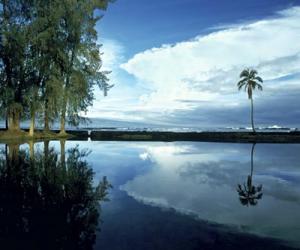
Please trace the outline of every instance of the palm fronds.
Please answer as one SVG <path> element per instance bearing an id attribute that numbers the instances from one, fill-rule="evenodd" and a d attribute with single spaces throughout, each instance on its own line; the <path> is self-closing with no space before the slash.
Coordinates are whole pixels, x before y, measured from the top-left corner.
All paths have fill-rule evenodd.
<path id="1" fill-rule="evenodd" d="M 250 175 L 249 174 L 247 181 L 247 185 L 244 183 L 243 185 L 239 184 L 238 183 L 237 190 L 237 191 L 239 195 L 239 199 L 242 205 L 243 205 L 250 206 L 248 205 L 255 206 L 258 202 L 258 200 L 262 198 L 263 194 L 262 189 L 263 188 L 262 185 L 258 185 L 257 187 L 252 185 L 252 179 Z"/>
<path id="2" fill-rule="evenodd" d="M 261 91 L 264 89 L 260 83 L 263 83 L 263 79 L 261 77 L 257 76 L 258 72 L 256 70 L 247 68 L 248 69 L 244 69 L 240 74 L 240 78 L 243 78 L 237 83 L 238 89 L 239 90 L 241 90 L 243 87 L 248 94 L 248 98 L 250 99 L 252 98 L 253 90 L 257 89 Z"/>

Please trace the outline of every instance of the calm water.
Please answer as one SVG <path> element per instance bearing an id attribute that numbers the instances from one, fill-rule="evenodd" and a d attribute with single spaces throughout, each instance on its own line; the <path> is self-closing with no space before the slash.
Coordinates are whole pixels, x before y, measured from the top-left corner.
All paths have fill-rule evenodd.
<path id="1" fill-rule="evenodd" d="M 38 167 L 45 159 L 44 143 L 34 144 L 34 153 L 30 152 L 28 145 L 22 145 L 18 148 L 26 154 L 25 161 L 30 163 L 26 169 L 17 173 L 18 178 L 12 178 L 15 172 L 6 167 L 5 162 L 13 161 L 15 166 L 23 161 L 8 153 L 17 151 L 16 146 L 6 147 L 1 144 L 2 152 L 0 178 L 1 193 L 13 193 L 8 197 L 4 195 L 0 196 L 0 249 L 26 249 L 26 245 L 33 249 L 122 249 L 126 250 L 159 249 L 300 249 L 300 145 L 260 144 L 232 144 L 189 142 L 85 142 L 67 141 L 65 145 L 58 142 L 50 142 L 47 148 L 47 155 L 53 156 L 42 168 Z M 95 188 L 100 182 L 103 188 L 99 198 L 95 193 Z M 104 175 L 113 188 L 103 185 Z M 14 197 L 20 194 L 23 202 L 19 204 Z M 51 164 L 56 166 L 55 173 L 48 168 Z M 79 155 L 80 150 L 87 150 L 89 154 Z M 35 165 L 31 167 L 32 158 L 38 159 Z M 57 228 L 65 229 L 58 234 Z"/>

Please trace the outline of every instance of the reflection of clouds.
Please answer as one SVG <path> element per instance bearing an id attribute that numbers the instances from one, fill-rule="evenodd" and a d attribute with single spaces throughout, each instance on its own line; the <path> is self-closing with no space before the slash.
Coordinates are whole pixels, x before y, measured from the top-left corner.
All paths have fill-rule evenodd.
<path id="1" fill-rule="evenodd" d="M 144 161 L 148 159 L 149 157 L 149 155 L 146 151 L 145 153 L 141 153 L 139 156 L 141 160 L 142 159 Z"/>
<path id="2" fill-rule="evenodd" d="M 288 153 L 288 147 L 293 153 L 299 149 L 299 145 L 281 145 L 281 148 L 287 154 L 279 154 L 281 159 L 278 163 L 285 161 L 286 165 L 276 164 L 269 155 L 265 156 L 259 153 L 261 148 L 264 153 L 273 151 L 268 149 L 269 145 L 258 145 L 256 152 L 258 157 L 254 156 L 254 169 L 253 184 L 264 184 L 264 199 L 254 208 L 245 208 L 240 205 L 236 191 L 236 185 L 245 181 L 250 172 L 250 147 L 237 144 L 225 144 L 221 146 L 217 144 L 201 143 L 182 144 L 176 143 L 162 146 L 153 146 L 146 149 L 153 163 L 153 167 L 143 175 L 137 176 L 122 187 L 129 195 L 142 202 L 161 207 L 173 208 L 184 213 L 195 213 L 199 218 L 213 222 L 237 226 L 247 231 L 273 237 L 296 241 L 300 234 L 298 223 L 300 219 L 300 205 L 299 200 L 300 190 L 295 181 L 299 182 L 300 170 L 294 167 L 292 163 L 300 161 L 298 154 Z M 277 147 L 275 151 L 281 149 Z"/>
<path id="3" fill-rule="evenodd" d="M 299 173 L 300 175 L 300 170 L 296 171 L 298 170 L 296 168 L 295 170 L 290 172 L 286 172 L 283 176 L 283 174 L 274 173 L 274 170 L 270 170 L 270 174 L 263 174 L 256 177 L 256 183 L 262 183 L 263 181 L 264 187 L 264 194 L 268 194 L 267 195 L 279 200 L 295 203 L 299 203 L 300 205 L 300 192 L 299 188 L 300 178 Z M 274 165 L 269 165 L 270 169 Z M 289 175 L 291 178 L 288 177 Z M 279 173 L 281 172 L 280 170 Z"/>
<path id="4" fill-rule="evenodd" d="M 241 173 L 241 168 L 244 170 L 249 168 L 249 164 L 246 162 L 228 161 L 224 161 L 220 162 L 215 162 L 211 161 L 202 163 L 189 164 L 181 168 L 180 174 L 183 179 L 192 180 L 197 182 L 200 184 L 198 181 L 199 176 L 205 176 L 206 182 L 212 185 L 226 185 L 232 182 L 232 176 L 238 177 L 238 179 L 243 179 L 244 177 L 243 173 Z M 237 164 L 239 165 L 239 168 L 236 168 Z"/>

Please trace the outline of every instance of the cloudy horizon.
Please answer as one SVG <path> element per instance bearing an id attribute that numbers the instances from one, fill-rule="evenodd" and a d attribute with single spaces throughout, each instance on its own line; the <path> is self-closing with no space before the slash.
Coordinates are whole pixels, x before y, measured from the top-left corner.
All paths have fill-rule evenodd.
<path id="1" fill-rule="evenodd" d="M 147 48 L 151 42 L 140 42 L 139 46 L 133 43 L 126 43 L 116 34 L 109 33 L 104 27 L 108 27 L 118 9 L 123 7 L 121 1 L 112 5 L 103 19 L 103 35 L 101 40 L 102 22 L 99 23 L 100 37 L 99 41 L 103 44 L 103 54 L 104 68 L 112 71 L 110 78 L 115 87 L 110 91 L 108 97 L 103 98 L 100 92 L 96 91 L 96 101 L 87 114 L 88 117 L 117 121 L 164 125 L 202 127 L 247 126 L 249 122 L 250 105 L 245 92 L 238 92 L 236 85 L 239 79 L 239 73 L 245 68 L 254 68 L 264 80 L 264 92 L 255 92 L 254 96 L 255 112 L 255 119 L 257 126 L 263 126 L 274 125 L 300 127 L 299 97 L 300 91 L 300 42 L 300 12 L 300 8 L 291 3 L 287 6 L 274 10 L 266 8 L 266 15 L 258 17 L 254 15 L 251 20 L 232 20 L 226 23 L 210 23 L 198 30 L 198 35 L 188 37 L 189 33 L 185 34 L 188 38 L 169 43 L 167 38 L 165 44 L 163 33 L 152 35 L 163 37 L 159 40 L 160 46 L 155 45 Z M 148 37 L 143 29 L 139 29 L 142 40 Z M 177 32 L 177 28 L 173 26 L 173 32 Z M 170 23 L 174 17 L 169 16 Z M 192 19 L 185 16 L 181 18 Z"/>

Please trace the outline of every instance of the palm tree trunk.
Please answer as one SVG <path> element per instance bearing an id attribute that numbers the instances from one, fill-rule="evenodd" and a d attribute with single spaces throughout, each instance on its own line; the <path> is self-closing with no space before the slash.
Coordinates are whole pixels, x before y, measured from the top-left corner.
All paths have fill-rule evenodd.
<path id="1" fill-rule="evenodd" d="M 251 96 L 251 119 L 252 129 L 255 134 L 256 132 L 254 125 L 254 110 L 253 103 L 253 99 Z"/>
<path id="2" fill-rule="evenodd" d="M 251 153 L 251 171 L 249 176 L 248 174 L 247 183 L 247 187 L 249 192 L 251 191 L 252 187 L 252 183 L 253 169 L 254 165 L 253 163 L 254 151 L 256 143 L 253 143 Z"/>
<path id="3" fill-rule="evenodd" d="M 252 179 L 254 164 L 253 165 L 254 152 L 255 149 L 256 143 L 253 143 L 251 153 L 251 175 L 250 173 L 251 179 Z"/>

